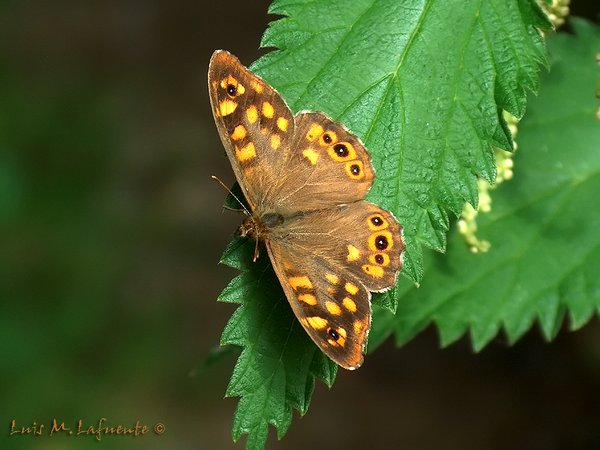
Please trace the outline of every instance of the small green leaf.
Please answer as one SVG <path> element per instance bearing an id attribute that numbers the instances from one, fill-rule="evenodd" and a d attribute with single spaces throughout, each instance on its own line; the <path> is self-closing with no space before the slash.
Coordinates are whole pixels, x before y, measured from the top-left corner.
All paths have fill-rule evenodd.
<path id="1" fill-rule="evenodd" d="M 520 124 L 518 136 L 519 150 L 515 157 L 515 177 L 492 192 L 493 208 L 491 214 L 480 214 L 478 234 L 493 244 L 488 253 L 472 255 L 457 232 L 452 233 L 447 256 L 428 254 L 426 274 L 420 289 L 407 289 L 399 295 L 396 317 L 387 311 L 376 310 L 377 344 L 394 331 L 398 343 L 405 343 L 432 321 L 438 326 L 442 345 L 449 345 L 469 330 L 475 351 L 481 349 L 504 328 L 509 341 L 515 343 L 537 320 L 544 336 L 549 340 L 557 334 L 565 316 L 569 317 L 572 330 L 583 326 L 600 308 L 600 209 L 597 205 L 600 188 L 600 128 L 596 115 L 598 104 L 594 94 L 600 74 L 595 58 L 600 44 L 600 28 L 578 19 L 571 19 L 577 36 L 562 33 L 552 36 L 548 41 L 552 64 L 550 74 L 543 77 L 540 96 L 528 102 L 528 113 Z"/>
<path id="2" fill-rule="evenodd" d="M 216 345 L 208 351 L 207 355 L 189 372 L 189 377 L 198 377 L 203 374 L 209 372 L 214 366 L 226 359 L 235 356 L 239 356 L 240 350 L 239 346 L 227 345 Z"/>
<path id="3" fill-rule="evenodd" d="M 242 434 L 248 434 L 247 449 L 263 448 L 268 435 L 268 424 L 275 425 L 280 437 L 286 432 L 291 422 L 293 408 L 303 414 L 307 411 L 314 387 L 314 378 L 319 378 L 331 387 L 338 367 L 331 361 L 314 345 L 293 314 L 265 253 L 261 254 L 256 263 L 251 263 L 254 252 L 254 243 L 248 239 L 236 238 L 225 251 L 222 261 L 245 270 L 224 289 L 219 300 L 241 304 L 229 321 L 222 335 L 221 344 L 244 346 L 236 365 L 225 395 L 241 397 L 234 419 L 233 437 L 236 441 Z M 250 261 L 246 267 L 238 261 Z"/>

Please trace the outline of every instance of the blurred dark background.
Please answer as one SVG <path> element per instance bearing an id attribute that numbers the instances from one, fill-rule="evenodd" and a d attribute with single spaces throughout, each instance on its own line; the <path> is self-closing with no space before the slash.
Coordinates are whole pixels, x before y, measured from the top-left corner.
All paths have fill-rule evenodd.
<path id="1" fill-rule="evenodd" d="M 206 76 L 208 60 L 215 48 L 229 49 L 248 65 L 259 56 L 258 44 L 269 19 L 266 1 L 203 2 L 180 0 L 105 0 L 100 2 L 4 0 L 0 6 L 0 449 L 88 449 L 95 445 L 93 438 L 9 436 L 11 419 L 21 426 L 50 422 L 55 417 L 73 426 L 80 417 L 89 425 L 106 416 L 111 424 L 165 423 L 166 433 L 138 438 L 107 436 L 93 448 L 171 449 L 215 449 L 244 448 L 231 443 L 230 430 L 236 399 L 222 400 L 235 359 L 234 355 L 205 370 L 203 359 L 213 349 L 234 306 L 214 301 L 236 271 L 216 264 L 241 216 L 221 211 L 225 193 L 209 176 L 215 173 L 230 185 L 234 178 L 216 133 L 207 97 Z M 472 355 L 467 339 L 441 351 L 432 327 L 400 350 L 390 342 L 369 357 L 364 367 L 353 373 L 341 371 L 332 391 L 318 385 L 309 414 L 296 418 L 282 443 L 271 436 L 269 448 L 343 448 L 577 449 L 600 448 L 600 326 L 597 319 L 576 334 L 565 330 L 548 346 L 534 329 L 512 349 L 500 338 L 478 355 Z M 597 20 L 595 1 L 572 3 L 575 13 Z"/>

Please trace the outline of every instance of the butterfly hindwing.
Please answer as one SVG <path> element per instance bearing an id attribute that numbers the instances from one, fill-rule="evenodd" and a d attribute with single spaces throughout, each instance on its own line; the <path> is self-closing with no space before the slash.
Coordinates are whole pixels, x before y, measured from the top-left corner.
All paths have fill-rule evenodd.
<path id="1" fill-rule="evenodd" d="M 401 256 L 404 247 L 400 225 L 390 213 L 369 202 L 361 201 L 322 211 L 298 215 L 275 229 L 267 244 L 272 262 L 292 308 L 309 335 L 326 354 L 342 367 L 355 368 L 362 362 L 362 353 L 370 326 L 370 291 L 381 291 L 393 286 L 402 263 Z M 343 346 L 330 342 L 330 330 L 336 335 L 342 336 Z"/>
<path id="2" fill-rule="evenodd" d="M 313 212 L 306 212 L 290 217 L 280 226 L 271 230 L 270 241 L 281 241 L 281 246 L 287 253 L 307 252 L 304 260 L 306 266 L 312 267 L 312 258 L 323 258 L 332 262 L 339 272 L 348 272 L 358 279 L 371 291 L 382 291 L 394 285 L 402 262 L 401 256 L 404 249 L 401 226 L 391 213 L 365 200 Z"/>

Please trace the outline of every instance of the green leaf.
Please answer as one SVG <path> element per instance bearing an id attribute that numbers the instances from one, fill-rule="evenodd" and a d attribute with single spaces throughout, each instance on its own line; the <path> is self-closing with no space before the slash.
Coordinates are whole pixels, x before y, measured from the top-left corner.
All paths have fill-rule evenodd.
<path id="1" fill-rule="evenodd" d="M 572 330 L 583 326 L 600 308 L 600 209 L 597 202 L 600 189 L 600 128 L 596 115 L 598 104 L 595 94 L 600 73 L 595 58 L 600 45 L 600 28 L 579 19 L 571 19 L 577 36 L 562 33 L 551 37 L 548 41 L 552 64 L 550 73 L 542 78 L 541 95 L 528 103 L 528 113 L 519 125 L 519 150 L 515 156 L 515 177 L 492 192 L 493 204 L 491 214 L 479 214 L 479 235 L 492 243 L 489 253 L 472 255 L 457 233 L 452 233 L 447 256 L 428 254 L 428 267 L 420 290 L 405 286 L 396 315 L 378 309 L 374 322 L 378 324 L 372 346 L 381 342 L 393 331 L 399 343 L 405 343 L 432 321 L 437 325 L 443 345 L 449 345 L 469 330 L 474 350 L 482 349 L 503 327 L 510 343 L 515 342 L 537 321 L 545 338 L 549 340 L 555 336 L 567 314 Z"/>
<path id="2" fill-rule="evenodd" d="M 520 117 L 525 109 L 525 89 L 536 90 L 538 65 L 544 61 L 544 46 L 537 27 L 550 27 L 534 0 L 427 1 L 369 0 L 276 0 L 269 10 L 284 17 L 269 24 L 261 45 L 277 48 L 250 67 L 280 91 L 294 112 L 303 109 L 323 111 L 355 132 L 369 148 L 377 175 L 368 199 L 392 211 L 403 225 L 407 248 L 404 260 L 404 278 L 398 287 L 384 295 L 374 295 L 374 304 L 391 313 L 397 309 L 399 293 L 423 276 L 422 245 L 444 251 L 450 211 L 459 214 L 465 202 L 477 203 L 476 175 L 493 181 L 496 169 L 490 144 L 511 148 L 511 138 L 501 115 L 502 108 Z M 223 334 L 222 343 L 243 346 L 227 394 L 241 397 L 234 421 L 233 439 L 248 433 L 247 448 L 262 448 L 268 436 L 268 424 L 274 425 L 281 437 L 290 425 L 293 407 L 303 413 L 307 410 L 316 376 L 331 386 L 337 367 L 316 348 L 294 317 L 264 252 L 258 263 L 252 263 L 254 243 L 235 239 L 225 252 L 222 262 L 245 271 L 224 290 L 221 300 L 240 303 Z"/>
<path id="3" fill-rule="evenodd" d="M 341 121 L 361 138 L 371 153 L 377 176 L 368 198 L 395 213 L 403 225 L 407 248 L 403 273 L 416 282 L 422 278 L 422 244 L 440 251 L 445 249 L 449 221 L 447 209 L 459 215 L 465 202 L 477 204 L 476 174 L 491 181 L 495 178 L 495 165 L 490 143 L 509 149 L 511 140 L 500 114 L 500 107 L 520 118 L 525 108 L 525 89 L 537 89 L 538 63 L 544 61 L 543 41 L 536 27 L 550 27 L 533 0 L 430 1 L 366 0 L 311 1 L 279 0 L 272 4 L 270 12 L 288 16 L 270 24 L 261 45 L 279 48 L 260 59 L 251 67 L 279 90 L 294 111 L 305 109 L 322 111 Z"/>
<path id="4" fill-rule="evenodd" d="M 238 440 L 242 434 L 248 434 L 247 449 L 263 448 L 268 435 L 268 424 L 277 427 L 279 437 L 283 436 L 291 423 L 293 408 L 303 414 L 307 411 L 314 387 L 314 378 L 320 378 L 330 387 L 333 383 L 338 367 L 331 361 L 314 345 L 293 314 L 265 253 L 253 264 L 254 242 L 236 237 L 225 251 L 222 262 L 245 271 L 228 285 L 219 297 L 220 301 L 233 302 L 241 304 L 230 319 L 222 335 L 221 344 L 243 346 L 243 350 L 236 364 L 226 395 L 241 397 L 235 415 L 233 427 L 233 439 Z"/>

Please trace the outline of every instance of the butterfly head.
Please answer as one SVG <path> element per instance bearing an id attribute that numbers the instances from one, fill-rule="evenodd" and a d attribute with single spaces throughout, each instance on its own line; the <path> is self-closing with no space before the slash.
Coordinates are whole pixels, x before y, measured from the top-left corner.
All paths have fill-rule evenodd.
<path id="1" fill-rule="evenodd" d="M 247 237 L 259 240 L 258 239 L 261 237 L 261 230 L 262 228 L 256 218 L 251 215 L 246 217 L 238 229 L 238 234 L 242 237 Z"/>

